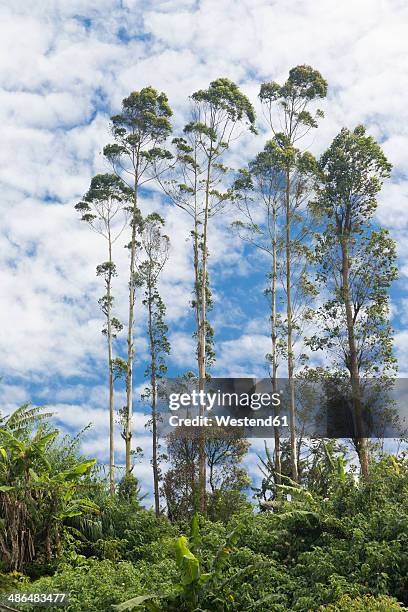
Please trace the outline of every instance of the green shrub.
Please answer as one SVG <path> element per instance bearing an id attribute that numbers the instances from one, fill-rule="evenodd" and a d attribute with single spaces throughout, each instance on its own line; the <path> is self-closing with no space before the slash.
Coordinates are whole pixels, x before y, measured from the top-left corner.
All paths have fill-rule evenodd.
<path id="1" fill-rule="evenodd" d="M 177 528 L 169 522 L 167 518 L 163 517 L 156 518 L 153 511 L 142 510 L 127 515 L 125 523 L 122 530 L 118 532 L 124 540 L 124 551 L 123 555 L 125 559 L 135 562 L 142 559 L 152 562 L 157 562 L 171 556 L 171 542 L 177 532 Z"/>
<path id="2" fill-rule="evenodd" d="M 28 592 L 60 593 L 64 592 L 69 594 L 70 604 L 65 608 L 66 612 L 112 612 L 111 605 L 123 601 L 123 598 L 128 598 L 160 584 L 160 588 L 165 592 L 174 579 L 176 574 L 175 563 L 170 560 L 153 565 L 143 561 L 137 564 L 123 561 L 117 563 L 107 560 L 100 561 L 94 560 L 89 560 L 82 566 L 73 567 L 66 565 L 52 577 L 40 578 L 24 590 Z M 35 611 L 39 609 L 27 605 L 22 609 Z M 61 608 L 55 607 L 49 607 L 50 611 L 60 612 Z"/>
<path id="3" fill-rule="evenodd" d="M 394 599 L 386 596 L 374 597 L 370 595 L 353 599 L 346 595 L 345 595 L 336 603 L 326 606 L 322 606 L 317 610 L 328 612 L 396 612 L 408 609 L 403 607 Z"/>
<path id="4" fill-rule="evenodd" d="M 18 591 L 24 589 L 28 581 L 27 577 L 22 574 L 18 572 L 2 573 L 0 571 L 0 593 L 11 591 Z"/>

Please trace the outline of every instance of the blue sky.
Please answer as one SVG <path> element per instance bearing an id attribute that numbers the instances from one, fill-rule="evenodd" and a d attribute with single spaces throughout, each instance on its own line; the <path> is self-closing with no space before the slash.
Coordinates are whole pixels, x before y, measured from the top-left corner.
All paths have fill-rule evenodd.
<path id="1" fill-rule="evenodd" d="M 406 102 L 408 71 L 407 37 L 408 8 L 402 0 L 321 1 L 209 0 L 138 1 L 88 0 L 18 0 L 0 5 L 0 110 L 2 117 L 0 235 L 1 314 L 0 361 L 3 400 L 1 408 L 7 411 L 27 399 L 53 407 L 63 428 L 74 431 L 93 421 L 94 427 L 84 440 L 84 451 L 105 460 L 107 425 L 105 371 L 105 350 L 97 301 L 103 289 L 95 275 L 95 266 L 104 259 L 104 242 L 80 225 L 73 207 L 87 188 L 94 173 L 108 170 L 100 152 L 109 139 L 108 116 L 118 111 L 122 97 L 149 84 L 166 92 L 174 112 L 175 133 L 181 128 L 186 116 L 188 95 L 221 75 L 235 80 L 257 107 L 261 135 L 242 137 L 231 153 L 231 163 L 238 168 L 261 149 L 267 136 L 256 97 L 262 80 L 284 80 L 291 67 L 305 62 L 320 70 L 330 86 L 323 123 L 306 144 L 316 154 L 322 152 L 343 125 L 350 127 L 362 122 L 381 143 L 394 168 L 393 176 L 382 191 L 377 218 L 397 240 L 401 275 L 392 292 L 392 308 L 401 376 L 408 373 L 408 205 L 408 108 Z M 233 214 L 216 221 L 210 248 L 216 307 L 212 315 L 217 335 L 217 375 L 264 375 L 264 355 L 269 350 L 263 290 L 263 261 L 247 249 L 227 230 Z M 172 353 L 169 364 L 172 374 L 192 368 L 191 312 L 188 306 L 192 287 L 188 220 L 153 190 L 144 194 L 142 206 L 145 213 L 158 209 L 165 216 L 173 250 L 161 291 L 167 303 Z M 135 421 L 135 443 L 146 448 L 146 460 L 135 469 L 145 488 L 149 483 L 148 442 L 141 414 Z M 118 314 L 126 319 L 126 252 L 118 247 L 117 258 L 121 279 L 116 288 Z M 138 317 L 137 345 L 141 362 L 147 353 L 141 313 Z M 118 461 L 122 455 L 122 443 L 118 433 Z M 143 365 L 137 369 L 140 386 Z M 252 455 L 251 469 L 257 464 Z"/>

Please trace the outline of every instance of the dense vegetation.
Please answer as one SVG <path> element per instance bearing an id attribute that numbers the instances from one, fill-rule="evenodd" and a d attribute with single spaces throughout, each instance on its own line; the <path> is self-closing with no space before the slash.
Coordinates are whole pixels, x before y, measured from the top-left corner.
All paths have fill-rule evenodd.
<path id="1" fill-rule="evenodd" d="M 62 437 L 53 425 L 52 415 L 26 404 L 9 415 L 0 413 L 0 587 L 8 607 L 34 611 L 31 600 L 36 593 L 69 593 L 69 612 L 100 612 L 105 610 L 252 611 L 393 611 L 408 606 L 408 459 L 402 450 L 394 455 L 385 453 L 382 444 L 368 439 L 364 427 L 366 381 L 374 379 L 376 392 L 389 388 L 397 373 L 389 315 L 389 288 L 397 276 L 395 242 L 375 221 L 378 192 L 392 170 L 380 147 L 362 126 L 343 128 L 319 160 L 298 143 L 324 116 L 314 105 L 327 96 L 327 82 L 311 66 L 296 66 L 284 84 L 262 83 L 259 96 L 271 136 L 260 153 L 243 168 L 230 169 L 228 151 L 244 133 L 251 138 L 257 132 L 254 108 L 248 98 L 229 79 L 219 79 L 191 95 L 191 113 L 183 130 L 170 141 L 172 112 L 165 94 L 147 87 L 124 98 L 120 113 L 111 118 L 112 143 L 103 148 L 112 173 L 94 176 L 88 190 L 76 207 L 82 221 L 106 240 L 106 259 L 95 268 L 106 289 L 99 301 L 107 345 L 107 367 L 109 430 L 109 478 L 92 459 L 80 455 L 81 434 Z M 194 320 L 194 371 L 180 373 L 180 381 L 204 389 L 216 357 L 215 331 L 209 321 L 213 304 L 209 245 L 215 216 L 233 210 L 235 221 L 228 217 L 228 229 L 247 245 L 250 257 L 257 248 L 266 281 L 267 314 L 265 318 L 272 345 L 265 359 L 273 390 L 281 367 L 288 378 L 290 427 L 287 438 L 275 427 L 273 443 L 258 456 L 261 482 L 252 483 L 243 464 L 250 445 L 238 431 L 226 429 L 219 435 L 184 436 L 181 428 L 160 441 L 158 432 L 160 383 L 167 371 L 167 356 L 171 350 L 160 284 L 171 250 L 163 218 L 157 213 L 144 214 L 140 202 L 146 182 L 161 190 L 165 201 L 188 215 L 193 279 L 191 309 Z M 294 387 L 317 379 L 347 395 L 355 428 L 350 440 L 306 439 L 299 424 L 309 417 Z M 153 510 L 144 508 L 138 482 L 133 473 L 136 449 L 132 448 L 134 401 L 135 321 L 144 321 L 148 347 L 143 400 L 150 410 Z M 116 316 L 113 290 L 122 281 L 128 290 L 128 318 L 125 326 Z M 120 238 L 130 254 L 127 278 L 119 278 L 115 262 L 115 246 Z M 125 466 L 115 465 L 115 430 L 119 422 L 124 443 Z M 126 405 L 118 411 L 115 404 L 117 388 L 126 394 Z M 25 592 L 24 600 L 6 599 L 13 592 Z M 319 352 L 323 366 L 314 367 L 313 352 Z M 126 326 L 126 342 L 119 336 Z"/>
<path id="2" fill-rule="evenodd" d="M 23 407 L 1 425 L 1 535 L 2 562 L 1 587 L 4 592 L 46 593 L 65 592 L 71 594 L 68 610 L 80 612 L 112 610 L 111 604 L 122 604 L 115 609 L 178 610 L 267 610 L 276 611 L 339 610 L 370 610 L 387 611 L 402 609 L 397 602 L 408 603 L 408 464 L 407 458 L 384 455 L 372 460 L 369 481 L 358 481 L 351 470 L 345 469 L 332 447 L 325 445 L 326 453 L 316 448 L 316 460 L 310 473 L 307 490 L 293 483 L 282 486 L 282 494 L 275 499 L 272 511 L 255 512 L 245 503 L 237 504 L 227 518 L 214 515 L 212 520 L 197 514 L 171 522 L 164 516 L 157 518 L 153 511 L 142 508 L 137 480 L 130 476 L 122 478 L 113 497 L 109 491 L 109 483 L 99 477 L 97 467 L 90 461 L 84 461 L 78 453 L 78 439 L 62 438 L 52 431 L 50 421 L 28 407 Z M 18 604 L 17 609 L 36 609 L 28 604 Z M 291 493 L 290 502 L 283 493 Z"/>

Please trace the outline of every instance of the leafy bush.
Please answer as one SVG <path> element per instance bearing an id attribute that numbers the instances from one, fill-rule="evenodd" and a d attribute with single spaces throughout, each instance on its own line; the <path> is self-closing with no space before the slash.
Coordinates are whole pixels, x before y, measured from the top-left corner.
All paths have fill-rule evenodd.
<path id="1" fill-rule="evenodd" d="M 351 599 L 347 594 L 336 603 L 320 607 L 318 611 L 335 612 L 397 612 L 405 609 L 394 599 L 384 596 L 377 597 L 368 596 Z"/>
<path id="2" fill-rule="evenodd" d="M 18 572 L 11 572 L 7 574 L 0 573 L 0 593 L 11 591 L 16 591 L 23 590 L 28 582 L 27 577 L 22 574 Z"/>
<path id="3" fill-rule="evenodd" d="M 0 429 L 0 521 L 1 527 L 0 542 L 4 566 L 8 570 L 29 572 L 33 565 L 47 565 L 51 567 L 55 559 L 60 556 L 64 531 L 64 522 L 69 518 L 98 513 L 99 509 L 90 499 L 79 494 L 83 478 L 94 465 L 95 460 L 55 462 L 55 446 L 58 430 L 49 431 L 49 427 L 35 421 L 39 418 L 36 410 L 23 405 L 11 415 Z M 32 430 L 27 426 L 32 422 Z"/>
<path id="4" fill-rule="evenodd" d="M 130 599 L 114 607 L 118 612 L 122 612 L 136 608 L 141 607 L 156 611 L 175 610 L 186 612 L 193 610 L 212 610 L 213 612 L 231 610 L 235 607 L 234 600 L 234 585 L 244 574 L 248 574 L 256 569 L 254 566 L 250 565 L 241 570 L 231 572 L 228 563 L 228 558 L 232 550 L 237 538 L 236 532 L 230 533 L 218 549 L 211 561 L 208 572 L 203 572 L 200 560 L 200 552 L 202 548 L 202 541 L 199 526 L 199 518 L 197 514 L 192 519 L 190 538 L 180 535 L 174 543 L 174 551 L 180 579 L 173 586 L 169 593 L 165 594 L 157 590 L 153 593 L 148 593 Z"/>
<path id="5" fill-rule="evenodd" d="M 164 517 L 156 518 L 154 512 L 143 510 L 127 516 L 127 520 L 119 534 L 125 541 L 125 548 L 124 557 L 129 560 L 136 561 L 143 559 L 150 562 L 157 562 L 167 557 L 171 557 L 171 542 L 177 532 L 177 528 L 173 525 Z"/>
<path id="6" fill-rule="evenodd" d="M 168 590 L 176 575 L 175 563 L 170 560 L 152 566 L 152 565 L 143 561 L 135 564 L 125 561 L 116 563 L 108 560 L 101 561 L 93 560 L 88 560 L 81 566 L 72 567 L 68 565 L 63 566 L 54 576 L 39 579 L 26 588 L 25 592 L 42 592 L 46 593 L 65 592 L 69 594 L 70 604 L 65 608 L 67 612 L 112 612 L 112 604 L 119 603 L 125 598 L 144 592 L 146 588 L 153 588 L 159 583 L 164 592 Z M 39 609 L 26 605 L 23 609 L 30 612 Z M 59 612 L 60 608 L 50 606 L 49 611 Z"/>
<path id="7" fill-rule="evenodd" d="M 285 477 L 285 485 L 278 485 L 277 493 L 268 511 L 257 513 L 234 491 L 209 497 L 209 517 L 195 516 L 189 532 L 188 513 L 181 516 L 177 524 L 142 508 L 136 478 L 123 479 L 117 495 L 111 495 L 106 484 L 91 467 L 92 462 L 79 457 L 73 440 L 59 442 L 55 433 L 38 426 L 35 432 L 26 424 L 37 418 L 35 411 L 22 407 L 0 432 L 0 546 L 3 558 L 0 570 L 23 569 L 24 573 L 0 574 L 0 589 L 48 593 L 65 592 L 71 594 L 67 612 L 90 612 L 133 609 L 188 612 L 196 609 L 227 612 L 290 612 L 367 610 L 373 612 L 400 610 L 408 603 L 408 460 L 389 456 L 372 461 L 369 480 L 358 482 L 327 454 L 322 453 L 323 473 L 318 461 L 304 486 L 297 485 Z M 20 535 L 28 530 L 34 547 L 21 547 Z"/>

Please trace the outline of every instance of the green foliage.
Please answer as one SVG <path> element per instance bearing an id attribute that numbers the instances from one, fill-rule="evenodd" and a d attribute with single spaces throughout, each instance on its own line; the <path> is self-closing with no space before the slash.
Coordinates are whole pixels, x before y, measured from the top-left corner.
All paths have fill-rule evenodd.
<path id="1" fill-rule="evenodd" d="M 137 186 L 142 179 L 146 180 L 151 177 L 152 167 L 161 161 L 171 157 L 169 153 L 158 145 L 165 141 L 171 131 L 170 118 L 172 114 L 166 95 L 158 92 L 153 87 L 146 87 L 139 91 L 135 91 L 122 100 L 122 113 L 111 117 L 111 128 L 115 143 L 105 146 L 104 154 L 111 164 L 117 176 L 123 175 L 123 169 L 129 169 L 134 178 Z M 132 190 L 135 185 L 131 185 Z"/>
<path id="2" fill-rule="evenodd" d="M 327 93 L 327 84 L 325 80 L 319 72 L 308 65 L 295 66 L 290 70 L 288 79 L 281 87 L 277 82 L 262 83 L 259 96 L 263 104 L 265 104 L 270 113 L 274 104 L 278 103 L 290 119 L 286 125 L 290 138 L 301 128 L 309 129 L 317 127 L 317 119 L 323 116 L 322 110 L 317 110 L 314 115 L 307 109 L 308 105 L 315 100 L 325 98 Z"/>
<path id="3" fill-rule="evenodd" d="M 114 608 L 120 612 L 142 606 L 152 610 L 175 610 L 186 611 L 203 609 L 217 611 L 232 609 L 234 598 L 232 592 L 232 587 L 235 581 L 242 575 L 251 573 L 256 568 L 249 566 L 232 574 L 226 571 L 227 561 L 237 539 L 237 529 L 230 533 L 218 549 L 209 564 L 208 571 L 203 572 L 199 556 L 202 544 L 199 527 L 199 520 L 197 514 L 192 521 L 189 541 L 184 535 L 179 536 L 174 543 L 174 552 L 179 573 L 179 582 L 175 584 L 169 596 L 158 593 L 140 596 L 127 601 Z"/>
<path id="4" fill-rule="evenodd" d="M 40 592 L 71 592 L 71 602 L 68 612 L 107 611 L 125 599 L 133 601 L 116 609 L 173 610 L 243 611 L 306 612 L 313 610 L 386 610 L 401 609 L 396 602 L 408 603 L 408 506 L 408 461 L 387 455 L 372 465 L 369 481 L 356 482 L 337 462 L 335 449 L 323 447 L 318 459 L 325 471 L 317 477 L 318 486 L 312 492 L 312 474 L 309 478 L 309 491 L 287 479 L 271 512 L 255 513 L 248 508 L 230 518 L 228 524 L 194 516 L 188 536 L 178 535 L 187 525 L 174 526 L 164 517 L 156 518 L 154 512 L 141 509 L 136 502 L 99 493 L 95 497 L 100 506 L 101 529 L 93 540 L 90 532 L 87 541 L 81 540 L 82 553 L 67 550 L 68 541 L 64 540 L 65 551 L 54 576 L 44 576 L 30 584 L 24 583 L 24 591 Z M 25 580 L 19 573 L 2 578 L 5 588 L 13 589 Z M 284 499 L 290 492 L 291 502 Z"/>
<path id="5" fill-rule="evenodd" d="M 251 510 L 252 506 L 244 492 L 236 489 L 232 489 L 230 490 L 216 490 L 208 495 L 207 504 L 207 515 L 214 521 L 220 521 L 226 524 L 230 521 L 233 515 L 242 513 Z"/>
<path id="6" fill-rule="evenodd" d="M 1 524 L 0 543 L 5 567 L 20 572 L 34 562 L 49 563 L 60 555 L 64 528 L 64 522 L 68 519 L 90 513 L 96 513 L 100 510 L 89 498 L 79 493 L 81 481 L 94 464 L 95 460 L 77 461 L 68 456 L 63 463 L 50 462 L 55 454 L 52 449 L 58 434 L 58 430 L 48 431 L 43 425 L 39 424 L 36 431 L 29 433 L 25 427 L 16 426 L 13 434 L 7 426 L 9 422 L 21 422 L 21 409 L 17 409 L 17 419 L 10 418 L 5 422 L 6 427 L 0 429 L 0 520 Z"/>
<path id="7" fill-rule="evenodd" d="M 47 421 L 52 415 L 52 413 L 44 412 L 44 408 L 40 406 L 34 406 L 30 403 L 25 403 L 17 408 L 9 415 L 0 415 L 0 427 L 9 431 L 18 437 L 25 436 L 41 423 Z"/>
<path id="8" fill-rule="evenodd" d="M 123 501 L 130 502 L 135 502 L 138 498 L 140 493 L 140 489 L 137 478 L 131 474 L 124 476 L 119 483 L 118 488 L 118 498 Z"/>
<path id="9" fill-rule="evenodd" d="M 338 365 L 349 367 L 349 349 L 342 348 L 347 330 L 345 307 L 346 299 L 352 303 L 356 347 L 360 357 L 360 372 L 368 376 L 381 375 L 382 363 L 385 370 L 394 370 L 395 362 L 392 352 L 391 329 L 388 321 L 389 315 L 388 289 L 397 276 L 395 244 L 385 229 L 376 229 L 371 220 L 377 206 L 376 198 L 384 178 L 389 175 L 390 167 L 380 147 L 371 136 L 367 136 L 363 126 L 359 126 L 352 132 L 343 128 L 319 162 L 320 171 L 316 200 L 311 206 L 316 218 L 320 221 L 322 230 L 316 237 L 315 262 L 317 269 L 317 282 L 331 291 L 329 299 L 313 313 L 323 333 L 317 334 L 308 341 L 312 349 L 326 349 L 337 361 Z M 341 278 L 342 262 L 346 252 L 348 260 L 348 284 Z"/>
<path id="10" fill-rule="evenodd" d="M 224 428 L 215 428 L 207 433 L 205 441 L 205 449 L 208 478 L 210 489 L 207 493 L 208 515 L 212 520 L 227 522 L 232 515 L 243 510 L 250 505 L 242 491 L 251 484 L 248 475 L 242 464 L 249 447 L 248 441 L 242 438 L 240 431 Z M 192 517 L 197 507 L 198 457 L 198 439 L 189 435 L 182 427 L 179 427 L 167 437 L 167 454 L 170 464 L 170 468 L 164 476 L 163 491 L 166 500 L 169 518 L 173 521 L 180 521 L 187 517 Z"/>
<path id="11" fill-rule="evenodd" d="M 200 90 L 191 95 L 192 99 L 197 103 L 203 104 L 218 110 L 225 112 L 231 122 L 244 121 L 254 130 L 255 118 L 255 113 L 252 105 L 247 97 L 241 92 L 236 84 L 226 78 L 220 78 L 210 83 L 208 90 Z M 210 139 L 216 140 L 214 128 L 205 123 L 201 128 Z"/>
<path id="12" fill-rule="evenodd" d="M 166 373 L 165 357 L 170 351 L 170 346 L 167 336 L 168 329 L 165 320 L 166 309 L 157 287 L 159 277 L 168 259 L 169 251 L 169 238 L 163 232 L 164 221 L 158 214 L 151 214 L 146 217 L 141 224 L 138 273 L 140 285 L 144 290 L 143 303 L 148 313 L 148 334 L 150 349 L 150 362 L 146 369 L 145 375 L 149 378 L 150 384 L 149 397 L 152 392 L 152 386 L 157 397 L 157 381 Z"/>
<path id="13" fill-rule="evenodd" d="M 318 611 L 337 612 L 396 612 L 407 609 L 399 604 L 395 599 L 384 596 L 377 597 L 367 596 L 352 599 L 347 595 L 345 595 L 336 603 L 320 607 Z"/>
<path id="14" fill-rule="evenodd" d="M 89 188 L 81 201 L 75 205 L 75 208 L 81 216 L 81 220 L 87 223 L 96 232 L 107 237 L 111 225 L 118 220 L 116 218 L 120 210 L 126 210 L 132 199 L 132 192 L 121 179 L 114 174 L 98 174 L 93 177 Z"/>
<path id="15" fill-rule="evenodd" d="M 319 164 L 322 184 L 318 192 L 320 197 L 319 204 L 331 218 L 341 223 L 344 231 L 349 232 L 370 219 L 374 212 L 377 204 L 376 197 L 381 188 L 382 182 L 390 175 L 391 165 L 387 160 L 380 146 L 373 137 L 366 134 L 365 126 L 359 125 L 352 131 L 344 127 L 333 141 L 330 147 L 321 157 Z"/>
<path id="16" fill-rule="evenodd" d="M 144 561 L 135 564 L 125 561 L 115 562 L 107 560 L 99 561 L 89 560 L 80 567 L 62 566 L 54 576 L 41 578 L 32 584 L 26 591 L 51 593 L 60 592 L 66 592 L 70 594 L 70 602 L 66 612 L 108 612 L 112 611 L 112 605 L 122 601 L 124 597 L 133 595 L 139 589 L 148 588 L 160 583 L 164 591 L 168 590 L 175 573 L 174 563 L 169 560 L 153 565 Z M 50 612 L 59 611 L 59 607 L 50 607 Z M 24 610 L 38 610 L 27 605 Z"/>
<path id="17" fill-rule="evenodd" d="M 0 572 L 0 592 L 3 593 L 10 591 L 20 591 L 24 589 L 28 582 L 28 578 L 19 572 L 14 571 L 6 574 Z"/>

